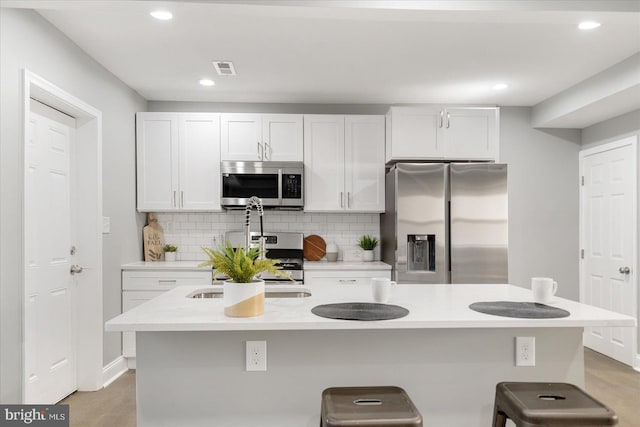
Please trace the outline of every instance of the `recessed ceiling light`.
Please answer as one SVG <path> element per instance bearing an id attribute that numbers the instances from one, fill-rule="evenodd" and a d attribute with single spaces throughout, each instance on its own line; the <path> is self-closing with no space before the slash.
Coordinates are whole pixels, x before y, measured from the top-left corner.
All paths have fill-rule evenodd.
<path id="1" fill-rule="evenodd" d="M 508 88 L 509 86 L 508 84 L 504 83 L 499 83 L 492 86 L 493 91 L 494 90 L 503 90 Z"/>
<path id="2" fill-rule="evenodd" d="M 579 22 L 578 28 L 582 30 L 590 30 L 595 29 L 601 26 L 601 23 L 593 21 L 585 21 L 580 23 Z"/>
<path id="3" fill-rule="evenodd" d="M 151 16 L 159 20 L 170 20 L 173 18 L 173 14 L 170 12 L 166 10 L 156 10 L 156 11 L 149 12 Z"/>
<path id="4" fill-rule="evenodd" d="M 205 86 L 212 86 L 216 83 L 212 80 L 208 79 L 202 79 L 198 82 L 202 85 Z"/>

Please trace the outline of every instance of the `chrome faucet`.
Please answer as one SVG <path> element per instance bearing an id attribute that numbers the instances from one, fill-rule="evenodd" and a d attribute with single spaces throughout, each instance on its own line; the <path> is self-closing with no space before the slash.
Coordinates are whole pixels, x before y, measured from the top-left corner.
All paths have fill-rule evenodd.
<path id="1" fill-rule="evenodd" d="M 245 251 L 249 251 L 251 242 L 250 232 L 250 228 L 251 212 L 254 205 L 257 209 L 259 214 L 260 222 L 260 232 L 259 247 L 260 253 L 259 258 L 264 260 L 265 256 L 265 245 L 263 229 L 263 218 L 264 212 L 263 207 L 262 200 L 256 196 L 252 196 L 246 203 L 245 220 L 244 241 L 245 239 Z"/>

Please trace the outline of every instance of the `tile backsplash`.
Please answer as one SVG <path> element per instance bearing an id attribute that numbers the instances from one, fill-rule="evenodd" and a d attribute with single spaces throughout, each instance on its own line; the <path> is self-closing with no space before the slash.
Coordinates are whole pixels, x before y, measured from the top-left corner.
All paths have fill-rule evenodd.
<path id="1" fill-rule="evenodd" d="M 368 234 L 379 238 L 379 214 L 363 214 L 317 213 L 266 211 L 263 218 L 265 231 L 271 232 L 278 231 L 302 232 L 305 236 L 313 234 L 320 235 L 328 244 L 332 242 L 339 246 L 339 260 L 350 261 L 361 260 L 362 253 L 357 243 L 361 235 Z M 220 213 L 159 213 L 155 215 L 164 231 L 165 242 L 179 246 L 177 260 L 205 260 L 206 256 L 201 249 L 202 246 L 216 246 L 223 241 L 226 231 L 241 231 L 244 224 L 245 211 L 228 211 Z M 257 212 L 252 212 L 252 231 L 259 231 L 259 218 Z M 378 246 L 375 252 L 375 259 L 380 259 Z"/>

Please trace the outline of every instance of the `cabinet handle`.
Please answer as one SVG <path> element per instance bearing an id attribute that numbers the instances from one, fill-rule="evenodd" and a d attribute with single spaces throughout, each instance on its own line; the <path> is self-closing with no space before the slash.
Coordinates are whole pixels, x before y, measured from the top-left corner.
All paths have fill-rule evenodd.
<path id="1" fill-rule="evenodd" d="M 447 113 L 446 128 L 450 128 L 450 113 Z"/>
<path id="2" fill-rule="evenodd" d="M 350 192 L 347 192 L 347 208 L 350 208 L 350 201 L 351 199 Z"/>
<path id="3" fill-rule="evenodd" d="M 344 201 L 343 192 L 340 192 L 340 207 L 343 208 L 344 206 Z"/>
<path id="4" fill-rule="evenodd" d="M 184 191 L 181 191 L 181 207 L 184 208 Z"/>
<path id="5" fill-rule="evenodd" d="M 355 283 L 356 281 L 356 279 L 339 279 L 339 282 L 342 283 Z"/>
<path id="6" fill-rule="evenodd" d="M 262 160 L 262 144 L 258 141 L 257 140 L 258 150 L 258 160 Z"/>
<path id="7" fill-rule="evenodd" d="M 264 152 L 265 160 L 271 160 L 271 145 L 265 142 L 264 145 Z"/>
<path id="8" fill-rule="evenodd" d="M 438 127 L 441 128 L 443 127 L 443 116 L 444 112 L 440 110 L 439 121 Z"/>
<path id="9" fill-rule="evenodd" d="M 157 283 L 162 284 L 175 284 L 177 281 L 175 279 L 171 280 L 163 280 L 161 279 L 157 281 L 159 282 Z"/>
<path id="10" fill-rule="evenodd" d="M 176 192 L 174 189 L 173 194 L 173 206 L 175 209 L 176 205 Z"/>

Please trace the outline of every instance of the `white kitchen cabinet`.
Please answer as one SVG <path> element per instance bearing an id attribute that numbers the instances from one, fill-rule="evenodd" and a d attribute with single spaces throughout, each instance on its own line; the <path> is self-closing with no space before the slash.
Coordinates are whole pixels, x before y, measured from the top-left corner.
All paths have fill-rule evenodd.
<path id="1" fill-rule="evenodd" d="M 304 277 L 305 285 L 316 285 L 339 284 L 347 285 L 358 284 L 371 285 L 371 278 L 386 278 L 391 279 L 391 270 L 366 270 L 364 265 L 362 270 L 341 270 L 305 271 Z"/>
<path id="2" fill-rule="evenodd" d="M 305 115 L 304 122 L 305 207 L 305 211 L 316 212 L 338 212 L 342 211 L 365 212 L 384 212 L 384 116 Z"/>
<path id="3" fill-rule="evenodd" d="M 193 269 L 184 269 L 168 270 L 163 268 L 156 270 L 148 268 L 141 270 L 122 270 L 122 312 L 125 312 L 145 302 L 150 300 L 175 287 L 185 285 L 193 285 L 212 286 L 212 270 L 193 267 Z M 124 332 L 122 336 L 123 356 L 129 358 L 128 363 L 130 368 L 135 367 L 135 332 Z"/>
<path id="4" fill-rule="evenodd" d="M 386 116 L 387 128 L 387 137 L 385 155 L 385 162 L 421 160 L 488 160 L 497 161 L 499 153 L 499 107 L 462 107 L 429 105 L 417 107 L 405 107 L 401 106 L 391 107 Z"/>
<path id="5" fill-rule="evenodd" d="M 442 129 L 444 150 L 446 159 L 493 160 L 498 160 L 499 154 L 499 141 L 498 137 L 499 127 L 499 108 L 447 107 L 444 111 L 444 123 Z"/>
<path id="6" fill-rule="evenodd" d="M 136 114 L 137 148 L 137 207 L 140 212 L 202 211 L 220 211 L 220 147 L 219 114 L 205 113 L 165 113 L 145 112 Z"/>
<path id="7" fill-rule="evenodd" d="M 290 114 L 221 114 L 221 160 L 226 161 L 303 161 L 303 120 L 302 115 Z"/>

